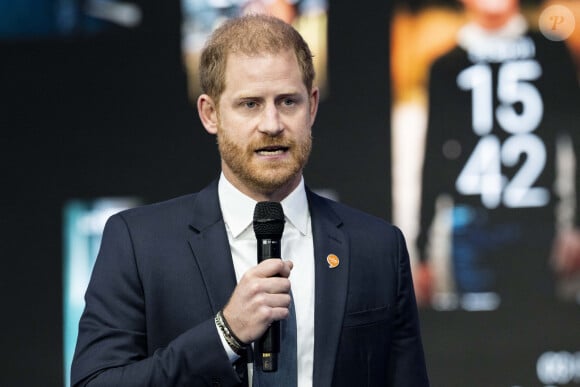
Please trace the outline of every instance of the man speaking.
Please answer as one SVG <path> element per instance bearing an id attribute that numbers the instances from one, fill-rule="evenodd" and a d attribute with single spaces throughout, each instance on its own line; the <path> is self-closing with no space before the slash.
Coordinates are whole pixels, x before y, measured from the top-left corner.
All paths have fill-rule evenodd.
<path id="1" fill-rule="evenodd" d="M 314 75 L 311 52 L 301 36 L 292 27 L 273 17 L 253 15 L 228 21 L 213 33 L 202 52 L 200 74 L 203 91 L 196 104 L 205 130 L 217 136 L 222 172 L 218 179 L 202 191 L 176 199 L 122 212 L 108 219 L 102 243 L 86 295 L 86 307 L 79 325 L 79 335 L 72 371 L 72 386 L 362 386 L 425 387 L 428 383 L 406 244 L 400 230 L 384 221 L 316 195 L 305 186 L 302 174 L 312 147 L 311 129 L 317 112 L 320 91 L 313 85 Z M 256 208 L 262 202 L 279 203 L 283 229 L 279 245 L 281 258 L 272 255 L 258 263 L 257 229 L 252 225 L 261 219 L 267 221 L 273 216 Z M 278 360 L 272 369 L 260 351 L 262 338 L 270 327 L 280 323 Z"/>

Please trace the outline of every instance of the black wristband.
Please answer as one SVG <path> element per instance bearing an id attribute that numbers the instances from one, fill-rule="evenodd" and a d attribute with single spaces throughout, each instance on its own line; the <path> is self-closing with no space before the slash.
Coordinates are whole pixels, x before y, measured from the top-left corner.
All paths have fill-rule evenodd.
<path id="1" fill-rule="evenodd" d="M 245 351 L 246 344 L 241 341 L 233 332 L 223 314 L 223 310 L 220 310 L 215 317 L 215 321 L 216 325 L 220 330 L 222 332 L 223 336 L 230 347 L 237 355 L 242 356 Z"/>

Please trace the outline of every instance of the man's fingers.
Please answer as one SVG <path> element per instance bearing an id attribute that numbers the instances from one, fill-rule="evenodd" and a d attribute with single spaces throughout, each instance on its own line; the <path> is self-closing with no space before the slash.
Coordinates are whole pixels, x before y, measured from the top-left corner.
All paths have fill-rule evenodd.
<path id="1" fill-rule="evenodd" d="M 291 287 L 291 283 L 288 278 L 280 277 L 271 277 L 269 278 L 265 278 L 259 282 L 255 283 L 255 294 L 263 293 L 270 294 L 277 294 L 282 293 L 286 294 L 290 292 Z"/>
<path id="2" fill-rule="evenodd" d="M 268 259 L 262 261 L 257 267 L 256 265 L 254 274 L 260 277 L 264 278 L 278 276 L 286 278 L 289 277 L 293 264 L 291 261 L 284 261 L 280 259 L 276 258 Z"/>
<path id="3" fill-rule="evenodd" d="M 244 342 L 251 342 L 261 335 L 272 322 L 287 318 L 289 313 L 288 308 L 291 302 L 290 290 L 291 284 L 288 278 L 293 266 L 292 262 L 279 259 L 267 259 L 249 270 L 242 276 L 223 312 L 225 317 L 234 333 Z"/>
<path id="4" fill-rule="evenodd" d="M 291 298 L 289 294 L 285 293 L 280 294 L 267 294 L 263 296 L 263 300 L 262 304 L 271 308 L 288 308 L 291 302 Z"/>
<path id="5" fill-rule="evenodd" d="M 290 296 L 283 294 L 276 294 L 272 295 L 266 295 L 263 299 L 259 304 L 259 307 L 256 308 L 257 312 L 257 318 L 263 323 L 269 324 L 274 321 L 284 319 L 288 317 L 289 311 L 288 309 L 290 305 Z"/>

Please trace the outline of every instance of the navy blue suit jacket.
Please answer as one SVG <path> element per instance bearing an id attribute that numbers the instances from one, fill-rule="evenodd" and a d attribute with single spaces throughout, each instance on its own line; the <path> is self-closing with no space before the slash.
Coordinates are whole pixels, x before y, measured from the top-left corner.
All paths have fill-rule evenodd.
<path id="1" fill-rule="evenodd" d="M 86 307 L 79 325 L 79 336 L 71 374 L 73 386 L 239 386 L 240 376 L 230 364 L 214 323 L 214 316 L 227 302 L 237 284 L 224 223 L 219 205 L 216 182 L 198 193 L 160 203 L 129 210 L 111 217 L 105 228 L 101 247 L 86 294 Z M 314 239 L 315 273 L 315 307 L 314 386 L 366 386 L 424 387 L 428 384 L 406 245 L 401 232 L 387 222 L 308 192 Z M 326 260 L 327 254 L 335 254 L 340 260 L 338 267 L 330 268 Z"/>

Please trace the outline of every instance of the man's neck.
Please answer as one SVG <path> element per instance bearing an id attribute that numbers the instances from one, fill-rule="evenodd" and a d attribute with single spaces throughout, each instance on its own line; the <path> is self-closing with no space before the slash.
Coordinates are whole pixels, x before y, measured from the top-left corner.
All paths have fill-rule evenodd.
<path id="1" fill-rule="evenodd" d="M 259 187 L 252 187 L 242 183 L 239 179 L 223 171 L 223 176 L 227 179 L 229 183 L 242 193 L 247 196 L 258 202 L 263 201 L 267 201 L 280 202 L 296 189 L 302 180 L 302 174 L 298 174 L 290 180 L 278 187 L 272 190 L 266 189 L 262 189 Z"/>

